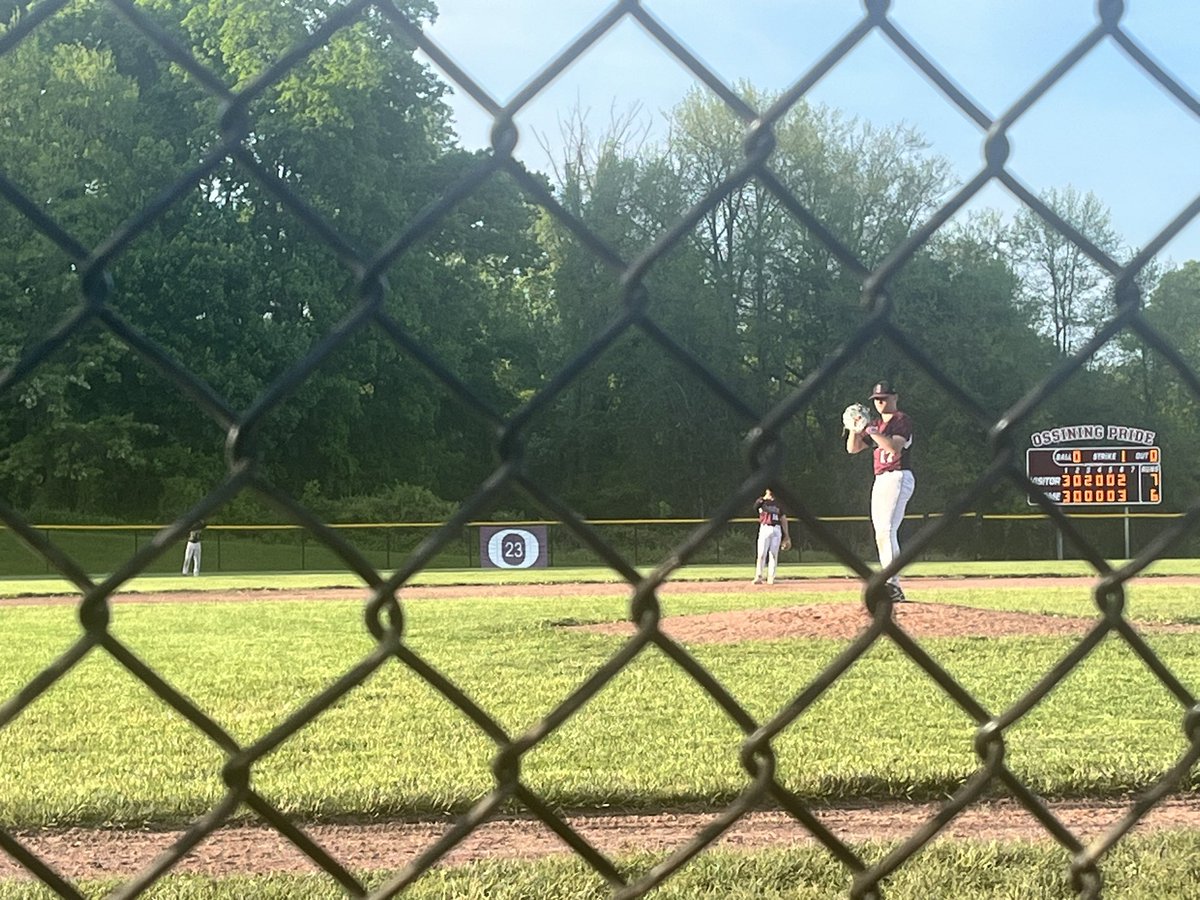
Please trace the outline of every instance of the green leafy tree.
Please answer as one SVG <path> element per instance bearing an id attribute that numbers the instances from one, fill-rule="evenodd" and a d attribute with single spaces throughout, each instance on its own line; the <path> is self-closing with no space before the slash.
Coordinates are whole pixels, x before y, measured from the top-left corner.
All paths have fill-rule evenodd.
<path id="1" fill-rule="evenodd" d="M 591 515 L 663 514 L 696 515 L 709 511 L 723 497 L 740 466 L 739 429 L 734 414 L 645 331 L 635 326 L 580 372 L 555 401 L 549 418 L 531 433 L 531 464 L 574 504 Z M 677 169 L 663 152 L 645 146 L 627 121 L 619 121 L 596 141 L 579 128 L 570 136 L 558 174 L 561 203 L 628 261 L 636 258 L 685 213 Z M 552 374 L 580 353 L 623 313 L 618 276 L 556 220 L 547 216 L 541 230 L 548 261 L 541 287 L 531 298 L 543 317 L 548 349 L 542 363 L 545 374 Z M 730 384 L 740 380 L 731 311 L 713 288 L 703 260 L 686 240 L 654 262 L 644 281 L 646 318 Z"/>
<path id="2" fill-rule="evenodd" d="M 1060 354 L 1069 354 L 1088 341 L 1102 322 L 1114 312 L 1109 303 L 1111 286 L 1106 272 L 1080 247 L 1032 210 L 1022 209 L 1014 218 L 1014 249 L 1020 262 L 1023 279 L 1022 299 L 1034 312 L 1044 331 L 1052 337 Z M 1069 185 L 1064 190 L 1050 189 L 1043 198 L 1049 208 L 1078 230 L 1099 249 L 1114 257 L 1120 253 L 1120 241 L 1111 224 L 1111 213 L 1091 191 L 1083 195 Z"/>
<path id="3" fill-rule="evenodd" d="M 243 165 L 228 159 L 195 186 L 115 259 L 110 306 L 238 408 L 243 409 L 293 365 L 357 303 L 350 270 Z M 86 246 L 92 246 L 199 159 L 216 138 L 217 102 L 108 7 L 80 4 L 50 18 L 8 54 L 0 76 L 0 153 L 15 181 Z M 441 85 L 376 13 L 371 11 L 300 63 L 251 106 L 246 150 L 330 223 L 350 243 L 368 255 L 403 230 L 414 214 L 479 160 L 453 146 Z M 148 363 L 98 328 L 79 335 L 7 393 L 8 407 L 0 421 L 0 490 L 18 506 L 55 505 L 136 515 L 178 512 L 181 494 L 208 489 L 223 472 L 223 434 Z M 329 496 L 360 495 L 401 480 L 459 497 L 490 467 L 483 425 L 462 416 L 458 404 L 380 330 L 368 328 L 306 378 L 261 424 L 258 446 L 266 474 L 290 491 L 318 478 Z M 495 356 L 496 316 L 519 273 L 537 265 L 532 213 L 512 184 L 499 178 L 459 205 L 389 271 L 388 313 L 487 400 L 505 410 L 516 402 L 498 374 L 479 362 Z M 231 88 L 241 88 L 324 20 L 328 7 L 162 0 L 145 9 Z M 0 363 L 12 363 L 79 302 L 77 280 L 64 256 L 3 203 Z M 418 1 L 403 7 L 414 18 L 431 14 L 430 5 Z M 76 465 L 60 465 L 69 446 Z"/>
<path id="4" fill-rule="evenodd" d="M 171 155 L 164 141 L 140 129 L 136 81 L 119 71 L 113 53 L 105 47 L 55 43 L 36 33 L 9 53 L 0 72 L 0 154 L 28 198 L 85 245 L 99 242 L 130 202 L 148 198 L 147 188 L 127 161 L 136 157 L 155 170 Z M 144 447 L 156 435 L 156 426 L 98 399 L 110 388 L 121 352 L 115 341 L 93 331 L 68 346 L 9 392 L 8 410 L 0 420 L 0 470 L 9 476 L 14 503 L 77 506 L 106 502 L 141 483 L 154 469 Z M 0 296 L 0 367 L 15 363 L 27 347 L 49 334 L 60 320 L 81 302 L 73 269 L 66 256 L 7 203 L 0 206 Z"/>
<path id="5" fill-rule="evenodd" d="M 713 279 L 734 305 L 745 364 L 761 397 L 774 398 L 789 385 L 801 380 L 851 329 L 860 312 L 856 304 L 860 287 L 844 270 L 829 247 L 807 229 L 761 184 L 753 179 L 727 195 L 707 214 L 695 237 L 709 263 Z M 798 103 L 775 128 L 777 142 L 769 166 L 800 201 L 856 256 L 869 265 L 893 249 L 933 206 L 949 185 L 946 163 L 925 155 L 926 145 L 915 132 L 904 128 L 879 130 L 829 110 Z M 670 153 L 683 176 L 688 199 L 698 203 L 744 162 L 743 125 L 720 100 L 694 90 L 673 113 Z M 774 98 L 743 84 L 742 91 L 753 106 L 764 109 Z"/>
<path id="6" fill-rule="evenodd" d="M 1138 336 L 1127 334 L 1122 336 L 1121 362 L 1113 370 L 1114 396 L 1122 398 L 1128 410 L 1127 422 L 1155 431 L 1163 448 L 1165 495 L 1169 506 L 1179 508 L 1200 494 L 1200 480 L 1196 478 L 1197 462 L 1192 434 L 1194 421 L 1200 409 L 1200 397 L 1191 390 L 1184 375 L 1174 362 Z M 1143 313 L 1146 319 L 1178 355 L 1194 377 L 1200 370 L 1200 320 L 1195 313 L 1200 307 L 1200 262 L 1191 260 L 1161 276 L 1155 288 L 1147 296 Z"/>
<path id="7" fill-rule="evenodd" d="M 693 238 L 706 263 L 707 275 L 732 315 L 725 339 L 737 349 L 744 392 L 765 408 L 777 401 L 818 367 L 838 345 L 846 341 L 863 318 L 860 280 L 848 271 L 828 244 L 798 221 L 777 197 L 755 178 L 724 195 L 703 218 Z M 907 128 L 878 129 L 825 108 L 796 104 L 775 126 L 776 144 L 768 165 L 802 205 L 823 222 L 843 246 L 869 266 L 891 251 L 933 208 L 950 184 L 947 163 L 929 155 L 921 136 Z M 700 203 L 744 163 L 744 125 L 717 99 L 695 90 L 674 110 L 668 153 L 680 176 L 687 203 Z M 838 439 L 838 416 L 848 391 L 862 391 L 861 379 L 848 379 L 845 391 L 828 390 L 789 425 L 786 437 L 793 456 L 788 468 L 797 481 L 810 486 L 814 508 L 833 508 L 842 496 L 822 474 L 845 464 Z M 774 98 L 745 84 L 739 88 L 754 108 L 765 109 Z"/>

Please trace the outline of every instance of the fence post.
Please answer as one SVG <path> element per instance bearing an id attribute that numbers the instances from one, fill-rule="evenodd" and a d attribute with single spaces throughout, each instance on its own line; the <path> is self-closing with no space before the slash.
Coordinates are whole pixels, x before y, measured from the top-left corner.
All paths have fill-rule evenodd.
<path id="1" fill-rule="evenodd" d="M 1131 558 L 1130 543 L 1130 524 L 1129 507 L 1125 505 L 1124 510 L 1124 559 L 1127 560 Z"/>
<path id="2" fill-rule="evenodd" d="M 300 531 L 300 541 L 301 571 L 306 570 L 306 537 L 305 532 L 302 528 Z"/>

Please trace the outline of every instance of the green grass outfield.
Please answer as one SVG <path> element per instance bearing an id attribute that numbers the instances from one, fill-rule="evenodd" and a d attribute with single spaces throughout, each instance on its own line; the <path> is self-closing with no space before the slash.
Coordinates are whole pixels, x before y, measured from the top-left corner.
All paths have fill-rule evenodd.
<path id="1" fill-rule="evenodd" d="M 0 731 L 0 824 L 7 828 L 78 825 L 179 825 L 210 809 L 223 793 L 221 751 L 101 650 L 95 650 Z M 253 767 L 254 788 L 297 820 L 363 819 L 462 811 L 490 790 L 496 745 L 448 701 L 402 665 L 393 661 Z M 748 782 L 737 756 L 741 732 L 689 677 L 653 648 L 639 655 L 599 694 L 522 759 L 522 780 L 558 808 L 709 809 L 732 799 Z M 262 737 L 372 650 L 359 602 L 303 603 L 258 599 L 244 602 L 115 606 L 110 630 L 131 650 L 244 744 Z M 943 798 L 976 769 L 973 721 L 893 644 L 878 643 L 774 742 L 781 781 L 807 799 Z M 626 597 L 523 597 L 516 586 L 506 598 L 405 601 L 407 644 L 468 694 L 514 738 L 533 727 L 622 646 L 622 638 L 561 629 L 553 623 L 619 620 L 626 615 Z M 1150 785 L 1186 751 L 1182 707 L 1121 641 L 1109 638 L 1047 698 L 1006 732 L 1007 762 L 1020 778 L 1047 797 L 1121 797 Z M 888 896 L 1072 897 L 1062 876 L 1066 853 L 1052 848 L 958 844 L 920 855 L 900 871 Z M 800 849 L 784 853 L 710 854 L 656 896 L 813 897 L 846 894 L 845 870 L 820 850 Z M 844 641 L 794 639 L 689 648 L 756 719 L 765 721 L 831 663 Z M 1071 638 L 924 639 L 921 645 L 992 713 L 1007 709 L 1075 644 Z M 0 604 L 0 702 L 8 702 L 80 636 L 73 606 L 29 606 L 18 599 Z M 496 863 L 427 875 L 413 897 L 607 896 L 579 863 Z M 1195 836 L 1176 835 L 1122 844 L 1113 858 L 1130 860 L 1116 874 L 1130 887 L 1111 896 L 1197 896 L 1178 885 L 1199 885 Z M 1095 614 L 1087 591 L 1064 584 L 1033 590 L 999 588 L 982 581 L 977 589 L 922 586 L 920 601 L 1087 617 Z M 703 593 L 664 596 L 669 615 L 849 600 L 859 592 L 851 579 L 844 594 L 804 592 L 799 566 L 786 568 L 787 582 L 766 593 L 735 583 Z M 1130 586 L 1128 614 L 1139 621 L 1196 623 L 1195 588 L 1145 579 Z M 132 588 L 141 590 L 354 584 L 350 579 L 308 573 L 293 577 L 141 578 Z M 1164 664 L 1194 693 L 1200 681 L 1200 634 L 1146 634 Z M 162 897 L 248 896 L 244 882 L 172 878 Z M 340 896 L 322 879 L 258 880 L 250 893 L 265 896 Z M 420 583 L 560 578 L 568 572 L 433 573 Z M 62 591 L 63 584 L 21 579 L 0 586 L 5 596 Z M 983 865 L 967 894 L 938 892 L 930 887 L 973 871 L 972 860 Z M 687 569 L 687 577 L 745 579 L 747 566 L 717 571 Z M 1024 570 L 988 563 L 986 574 L 1046 574 L 1047 563 Z M 1197 566 L 1165 560 L 1156 574 L 1196 573 Z M 13 883 L 0 885 L 0 897 L 41 896 Z M 803 567 L 809 575 L 844 574 L 829 567 Z M 924 574 L 965 574 L 962 563 Z M 1085 574 L 1084 567 L 1061 566 L 1059 574 Z"/>

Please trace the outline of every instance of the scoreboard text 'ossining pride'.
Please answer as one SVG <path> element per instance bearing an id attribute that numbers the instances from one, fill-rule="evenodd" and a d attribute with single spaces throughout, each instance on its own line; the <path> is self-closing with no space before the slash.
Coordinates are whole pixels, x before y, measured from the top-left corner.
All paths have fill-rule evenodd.
<path id="1" fill-rule="evenodd" d="M 1155 444 L 1156 432 L 1145 429 L 1116 425 L 1086 424 L 1056 427 L 1033 433 L 1031 437 L 1031 446 L 1040 447 L 1082 441 L 1097 441 L 1118 442 L 1148 446 Z"/>

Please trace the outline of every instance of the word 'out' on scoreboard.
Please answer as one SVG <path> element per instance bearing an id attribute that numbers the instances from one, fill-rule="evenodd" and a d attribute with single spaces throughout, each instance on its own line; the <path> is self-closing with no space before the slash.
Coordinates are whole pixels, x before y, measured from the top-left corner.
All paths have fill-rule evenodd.
<path id="1" fill-rule="evenodd" d="M 1031 481 L 1043 490 L 1049 499 L 1061 505 L 1091 506 L 1098 505 L 1151 505 L 1162 503 L 1161 455 L 1159 447 L 1048 447 L 1027 449 L 1026 471 Z M 1028 497 L 1028 504 L 1035 505 L 1035 499 Z"/>

